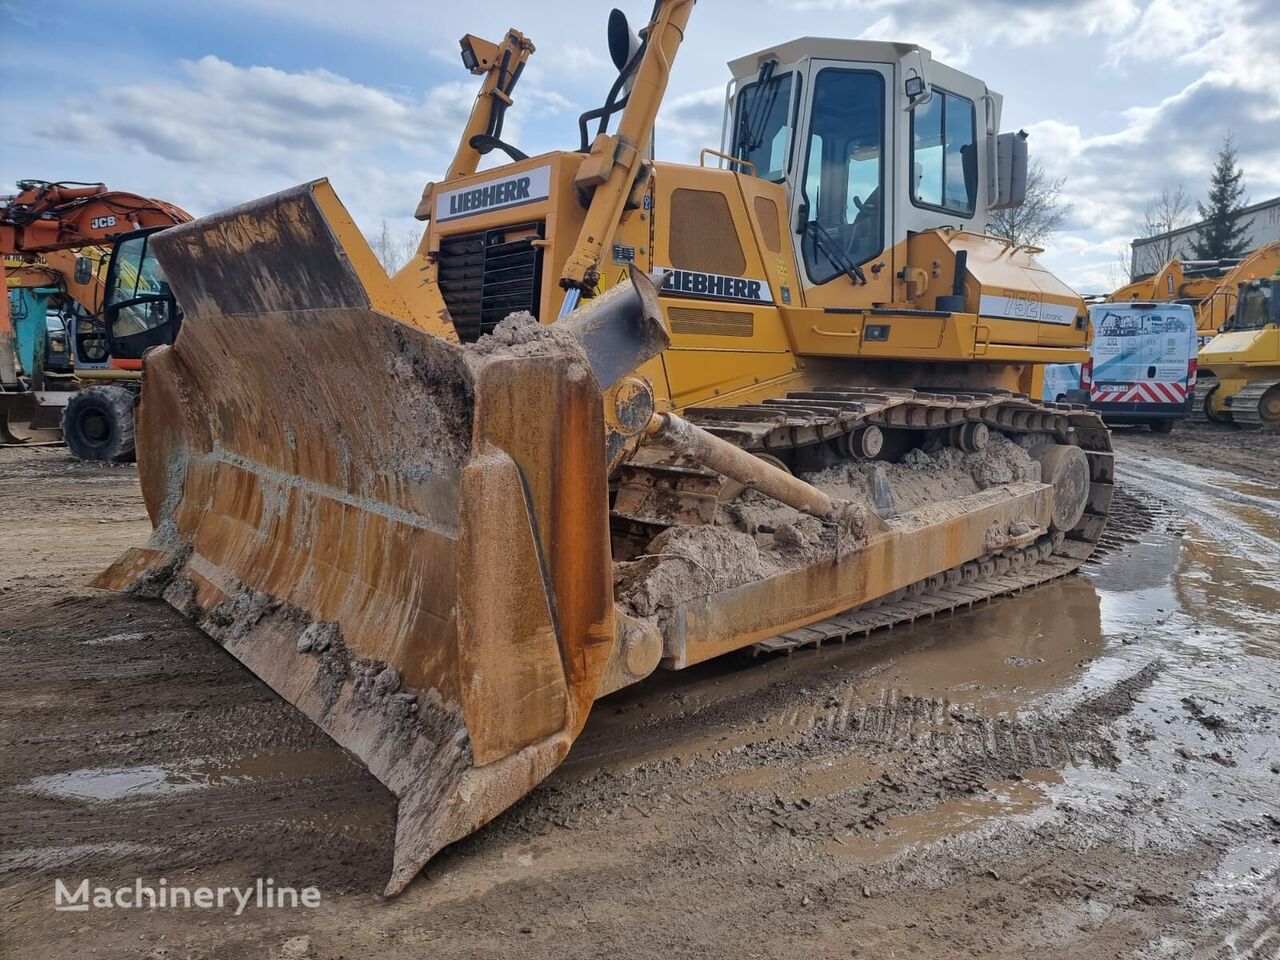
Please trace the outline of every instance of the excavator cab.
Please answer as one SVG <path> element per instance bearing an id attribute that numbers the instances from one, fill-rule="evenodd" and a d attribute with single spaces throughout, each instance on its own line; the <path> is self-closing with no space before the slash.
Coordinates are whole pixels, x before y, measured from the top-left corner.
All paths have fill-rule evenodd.
<path id="1" fill-rule="evenodd" d="M 180 326 L 181 314 L 163 269 L 149 247 L 150 237 L 165 227 L 155 227 L 124 234 L 116 241 L 108 267 L 102 315 L 103 332 L 112 358 L 124 361 L 140 361 L 144 353 L 152 347 L 173 342 Z"/>

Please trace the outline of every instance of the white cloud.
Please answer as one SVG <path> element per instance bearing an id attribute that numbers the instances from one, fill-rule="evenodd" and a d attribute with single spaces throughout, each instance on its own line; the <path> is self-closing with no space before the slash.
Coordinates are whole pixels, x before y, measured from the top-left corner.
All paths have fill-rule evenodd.
<path id="1" fill-rule="evenodd" d="M 103 81 L 77 78 L 74 96 L 32 87 L 14 59 L 30 56 L 8 38 L 4 50 L 13 112 L 0 174 L 110 180 L 111 185 L 172 199 L 199 214 L 317 176 L 330 175 L 362 225 L 408 217 L 426 180 L 438 178 L 449 162 L 478 85 L 458 61 L 456 38 L 468 31 L 496 39 L 510 26 L 528 30 L 537 47 L 506 120 L 505 139 L 530 153 L 577 146 L 577 113 L 602 101 L 613 74 L 605 49 L 605 9 L 581 0 L 495 0 L 487 5 L 425 4 L 418 0 L 367 0 L 358 18 L 340 0 L 224 0 L 208 16 L 278 36 L 291 64 L 307 63 L 302 36 L 388 53 L 365 74 L 357 58 L 344 71 L 243 65 L 223 47 L 180 48 L 184 61 L 148 60 L 145 70 L 102 70 Z M 1196 6 L 1184 0 L 991 0 L 983 4 L 938 0 L 737 0 L 704 0 L 696 9 L 656 126 L 661 159 L 696 163 L 700 147 L 720 144 L 726 60 L 795 35 L 830 35 L 916 42 L 931 48 L 936 58 L 991 80 L 1006 96 L 1005 110 L 1028 124 L 1033 155 L 1054 177 L 1067 177 L 1066 194 L 1075 206 L 1066 232 L 1054 242 L 1046 260 L 1068 280 L 1093 289 L 1136 230 L 1145 203 L 1164 187 L 1183 184 L 1191 195 L 1204 195 L 1213 154 L 1228 130 L 1235 135 L 1251 196 L 1257 201 L 1280 192 L 1280 71 L 1274 68 L 1280 26 L 1264 0 L 1228 0 Z M 625 3 L 636 22 L 651 9 L 650 0 Z M 5 14 L 32 9 L 46 21 L 57 9 L 5 6 Z M 157 17 L 173 16 L 152 0 L 142 0 Z M 94 38 L 120 49 L 121 35 Z M 76 21 L 62 26 L 77 43 Z"/>
<path id="2" fill-rule="evenodd" d="M 876 17 L 877 39 L 889 39 L 928 45 L 921 40 L 921 30 L 938 39 L 941 48 L 954 52 L 964 51 L 973 46 L 1003 43 L 1030 44 L 1050 41 L 1067 27 L 1073 32 L 1107 35 L 1120 34 L 1139 17 L 1140 7 L 1134 0 L 989 0 L 983 3 L 958 3 L 953 0 L 772 0 L 774 5 L 801 14 L 822 11 L 855 11 L 867 17 Z"/>

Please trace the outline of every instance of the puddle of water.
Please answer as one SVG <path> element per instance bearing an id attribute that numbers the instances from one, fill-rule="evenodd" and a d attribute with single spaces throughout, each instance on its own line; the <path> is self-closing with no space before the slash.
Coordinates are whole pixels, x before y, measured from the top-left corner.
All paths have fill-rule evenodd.
<path id="1" fill-rule="evenodd" d="M 1070 576 L 1017 596 L 997 599 L 958 615 L 918 624 L 904 631 L 901 653 L 875 683 L 895 687 L 912 696 L 963 701 L 990 715 L 1024 709 L 1032 699 L 1071 685 L 1080 676 L 1085 665 L 1103 652 L 1104 644 L 1099 594 L 1089 582 Z"/>
<path id="2" fill-rule="evenodd" d="M 57 797 L 93 801 L 104 801 L 177 792 L 198 788 L 202 784 L 160 765 L 146 765 L 128 768 L 88 768 L 61 774 L 38 777 L 30 781 L 24 788 L 28 791 Z"/>
<path id="3" fill-rule="evenodd" d="M 848 834 L 821 847 L 825 853 L 852 857 L 860 861 L 877 863 L 886 861 L 913 847 L 936 843 L 947 838 L 973 832 L 997 820 L 1031 814 L 1049 802 L 1048 785 L 1061 782 L 1061 775 L 1055 770 L 1033 769 L 1022 782 L 1002 781 L 985 784 L 987 792 L 953 799 L 927 810 L 904 814 L 891 818 L 875 833 Z"/>
<path id="4" fill-rule="evenodd" d="M 125 800 L 171 794 L 253 780 L 300 779 L 333 773 L 350 762 L 337 750 L 314 750 L 256 755 L 237 758 L 231 761 L 203 759 L 172 765 L 153 764 L 118 768 L 89 768 L 35 778 L 21 787 L 26 792 L 61 798 L 95 802 Z"/>
<path id="5" fill-rule="evenodd" d="M 857 754 L 832 758 L 824 763 L 798 769 L 793 777 L 780 781 L 780 770 L 767 767 L 746 769 L 717 779 L 716 783 L 721 788 L 738 792 L 775 794 L 786 800 L 805 800 L 821 796 L 830 796 L 871 782 L 885 771 L 884 765 L 869 763 Z"/>
<path id="6" fill-rule="evenodd" d="M 1226 476 L 1221 476 L 1214 479 L 1214 483 L 1226 489 L 1252 497 L 1257 497 L 1280 502 L 1280 489 L 1244 480 Z"/>

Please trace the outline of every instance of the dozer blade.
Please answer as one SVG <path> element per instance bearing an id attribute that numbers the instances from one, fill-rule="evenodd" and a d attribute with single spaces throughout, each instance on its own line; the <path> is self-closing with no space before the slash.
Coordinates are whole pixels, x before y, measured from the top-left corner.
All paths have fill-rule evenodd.
<path id="1" fill-rule="evenodd" d="M 359 759 L 400 799 L 394 859 L 387 894 L 398 893 L 439 849 L 473 831 L 525 794 L 559 764 L 584 723 L 614 648 L 604 417 L 595 363 L 556 341 L 539 351 L 484 351 L 447 342 L 416 325 L 325 180 L 163 232 L 152 241 L 186 315 L 177 343 L 148 355 L 137 418 L 138 460 L 145 501 L 156 532 L 148 545 L 120 558 L 95 584 L 168 600 Z"/>

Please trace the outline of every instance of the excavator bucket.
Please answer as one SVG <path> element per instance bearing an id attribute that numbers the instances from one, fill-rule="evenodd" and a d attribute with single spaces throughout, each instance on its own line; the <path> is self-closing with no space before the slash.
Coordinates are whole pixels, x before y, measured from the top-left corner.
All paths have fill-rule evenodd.
<path id="1" fill-rule="evenodd" d="M 394 862 L 386 893 L 398 893 L 439 849 L 475 830 L 520 798 L 556 767 L 583 726 L 615 647 L 608 526 L 607 436 L 597 362 L 571 338 L 548 336 L 519 350 L 448 343 L 411 315 L 325 180 L 165 231 L 152 242 L 186 316 L 178 342 L 148 355 L 137 421 L 139 471 L 155 535 L 99 576 L 96 585 L 163 599 L 182 612 L 364 763 L 400 800 Z M 628 322 L 659 323 L 655 298 L 636 288 Z M 636 350 L 634 367 L 662 348 L 658 336 Z"/>

